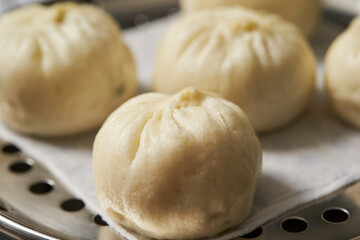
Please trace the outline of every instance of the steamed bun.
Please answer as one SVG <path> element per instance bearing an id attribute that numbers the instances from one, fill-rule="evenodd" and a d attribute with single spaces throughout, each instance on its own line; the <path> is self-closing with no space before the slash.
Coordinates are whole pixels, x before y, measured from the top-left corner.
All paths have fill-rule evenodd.
<path id="1" fill-rule="evenodd" d="M 359 128 L 360 128 L 360 47 L 360 17 L 357 17 L 351 24 L 349 28 L 335 40 L 326 54 L 325 63 L 325 76 L 327 92 L 336 114 L 345 121 Z"/>
<path id="2" fill-rule="evenodd" d="M 107 213 L 118 223 L 147 236 L 160 239 L 186 239 L 208 237 L 241 223 L 249 213 L 257 180 L 261 170 L 261 161 L 262 157 L 260 144 L 246 116 L 239 107 L 215 95 L 190 88 L 187 88 L 172 96 L 159 93 L 151 93 L 138 96 L 128 101 L 110 115 L 96 137 L 93 153 L 93 163 L 96 189 L 100 203 Z"/>
<path id="3" fill-rule="evenodd" d="M 248 116 L 256 131 L 260 132 L 269 131 L 283 126 L 291 122 L 306 108 L 313 93 L 316 70 L 316 59 L 309 45 L 296 27 L 274 15 L 266 14 L 243 8 L 237 7 L 202 11 L 192 14 L 183 15 L 167 30 L 160 44 L 157 57 L 154 74 L 154 90 L 166 93 L 174 93 L 188 86 L 193 86 L 197 88 L 218 93 L 227 99 L 239 105 Z"/>
<path id="4" fill-rule="evenodd" d="M 263 10 L 281 15 L 281 16 L 290 21 L 296 24 L 303 32 L 306 36 L 310 36 L 314 34 L 317 28 L 321 15 L 321 0 L 180 0 L 181 6 L 184 11 L 189 12 L 197 10 L 204 9 L 219 7 L 224 6 L 241 6 L 255 9 L 259 10 Z"/>
<path id="5" fill-rule="evenodd" d="M 136 89 L 136 74 L 134 61 L 131 53 L 123 41 L 118 25 L 107 13 L 90 5 L 77 5 L 73 3 L 59 3 L 51 6 L 32 5 L 21 8 L 5 14 L 0 19 L 0 114 L 3 121 L 11 127 L 23 133 L 44 136 L 58 136 L 75 134 L 98 127 L 115 108 L 134 94 Z"/>

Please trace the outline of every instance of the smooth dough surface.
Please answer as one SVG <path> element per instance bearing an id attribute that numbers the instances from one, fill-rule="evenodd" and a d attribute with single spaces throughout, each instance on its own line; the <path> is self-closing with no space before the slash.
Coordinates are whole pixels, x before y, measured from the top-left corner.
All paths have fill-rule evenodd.
<path id="1" fill-rule="evenodd" d="M 128 101 L 110 115 L 96 137 L 93 153 L 93 163 L 96 189 L 100 203 L 107 213 L 120 224 L 147 236 L 159 239 L 191 239 L 211 236 L 241 223 L 249 213 L 257 180 L 261 170 L 262 157 L 260 144 L 246 116 L 238 106 L 215 95 L 195 90 L 194 88 L 187 88 L 174 95 L 167 95 L 159 93 L 151 93 L 138 96 Z"/>
<path id="2" fill-rule="evenodd" d="M 325 58 L 325 71 L 326 89 L 332 104 L 332 106 L 338 116 L 347 122 L 359 128 L 360 128 L 360 17 L 357 17 L 351 24 L 349 28 L 336 39 L 330 47 Z"/>
<path id="3" fill-rule="evenodd" d="M 239 7 L 199 11 L 184 15 L 174 22 L 166 32 L 159 46 L 154 73 L 154 89 L 159 92 L 174 93 L 188 86 L 193 86 L 199 89 L 215 92 L 240 106 L 248 116 L 256 131 L 261 132 L 270 131 L 284 126 L 292 121 L 306 108 L 313 93 L 316 71 L 316 59 L 308 43 L 293 24 L 288 23 L 276 16 Z"/>
<path id="4" fill-rule="evenodd" d="M 31 5 L 7 13 L 0 18 L 0 114 L 3 121 L 11 127 L 23 133 L 44 136 L 59 136 L 75 134 L 99 127 L 110 113 L 122 103 L 134 94 L 136 90 L 136 73 L 134 61 L 131 53 L 123 41 L 119 27 L 113 19 L 105 12 L 91 5 L 77 5 L 73 3 L 59 3 L 51 6 Z"/>
<path id="5" fill-rule="evenodd" d="M 281 15 L 285 19 L 294 23 L 300 28 L 305 35 L 309 37 L 314 35 L 319 23 L 321 16 L 321 0 L 181 0 L 180 2 L 183 10 L 187 12 L 191 12 L 197 10 L 219 7 L 228 6 L 241 6 L 255 9 L 259 10 L 263 10 Z"/>

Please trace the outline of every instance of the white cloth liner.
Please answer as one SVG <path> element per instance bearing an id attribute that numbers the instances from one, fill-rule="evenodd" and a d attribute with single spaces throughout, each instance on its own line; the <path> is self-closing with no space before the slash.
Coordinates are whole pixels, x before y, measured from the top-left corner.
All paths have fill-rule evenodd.
<path id="1" fill-rule="evenodd" d="M 254 229 L 290 210 L 328 196 L 353 183 L 360 179 L 360 135 L 359 131 L 338 121 L 329 110 L 323 91 L 319 90 L 309 110 L 296 122 L 280 131 L 260 137 L 263 148 L 263 172 L 258 187 L 251 214 L 242 225 L 216 237 L 210 238 L 225 240 L 237 237 Z M 75 138 L 53 140 L 39 139 L 20 135 L 0 124 L 0 137 L 5 140 L 16 144 L 26 152 L 46 165 L 68 188 L 75 195 L 83 199 L 89 209 L 95 213 L 101 213 L 113 229 L 128 239 L 139 239 L 138 235 L 117 225 L 103 213 L 97 201 L 93 184 L 91 157 L 92 145 L 95 132 L 86 134 Z M 139 65 L 140 92 L 149 91 L 151 84 L 152 67 L 156 48 L 160 35 L 171 19 L 163 19 L 124 32 L 125 37 L 133 51 Z M 322 59 L 329 44 L 344 27 L 325 21 L 313 43 L 319 59 L 319 80 L 318 88 L 321 89 L 322 75 Z"/>

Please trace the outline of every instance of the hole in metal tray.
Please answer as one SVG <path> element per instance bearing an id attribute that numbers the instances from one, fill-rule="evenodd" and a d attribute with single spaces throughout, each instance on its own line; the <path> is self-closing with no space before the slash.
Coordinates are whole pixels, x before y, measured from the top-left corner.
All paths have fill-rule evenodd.
<path id="1" fill-rule="evenodd" d="M 284 220 L 281 224 L 281 228 L 285 231 L 291 233 L 299 233 L 303 232 L 308 229 L 308 224 L 306 220 L 298 217 L 291 217 L 289 218 Z"/>
<path id="2" fill-rule="evenodd" d="M 100 226 L 108 226 L 107 222 L 106 222 L 102 219 L 100 215 L 96 215 L 93 219 L 94 223 L 95 223 Z"/>
<path id="3" fill-rule="evenodd" d="M 37 194 L 44 194 L 48 193 L 52 191 L 54 187 L 54 183 L 52 181 L 46 180 L 47 181 L 43 181 L 32 184 L 29 189 L 32 193 Z"/>
<path id="4" fill-rule="evenodd" d="M 73 198 L 68 200 L 67 200 L 62 203 L 61 206 L 62 209 L 69 212 L 73 212 L 78 211 L 84 208 L 85 206 L 84 202 L 82 200 Z"/>
<path id="5" fill-rule="evenodd" d="M 4 145 L 2 148 L 2 151 L 7 154 L 12 154 L 19 153 L 21 151 L 20 148 L 19 148 L 16 146 L 12 144 L 6 144 L 8 145 Z"/>
<path id="6" fill-rule="evenodd" d="M 25 173 L 31 170 L 33 166 L 33 162 L 31 160 L 27 159 L 23 160 L 20 160 L 14 163 L 9 166 L 9 170 L 14 173 Z"/>
<path id="7" fill-rule="evenodd" d="M 325 222 L 335 224 L 339 224 L 344 223 L 349 220 L 350 216 L 350 214 L 346 209 L 342 208 L 332 208 L 325 210 L 322 214 L 322 218 Z"/>
<path id="8" fill-rule="evenodd" d="M 258 228 L 253 231 L 243 236 L 242 237 L 242 238 L 247 239 L 252 239 L 257 238 L 262 235 L 263 231 L 263 229 L 262 228 Z"/>

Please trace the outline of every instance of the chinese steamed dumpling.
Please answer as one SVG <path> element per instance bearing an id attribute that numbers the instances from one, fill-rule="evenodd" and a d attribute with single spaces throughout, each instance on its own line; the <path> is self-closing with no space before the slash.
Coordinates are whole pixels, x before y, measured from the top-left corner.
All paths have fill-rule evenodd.
<path id="1" fill-rule="evenodd" d="M 256 131 L 260 132 L 269 131 L 284 126 L 292 121 L 306 108 L 313 93 L 316 71 L 316 59 L 309 45 L 302 35 L 294 25 L 283 20 L 275 15 L 267 14 L 239 7 L 199 11 L 183 15 L 171 25 L 160 43 L 154 71 L 154 89 L 159 92 L 174 93 L 188 86 L 193 86 L 197 88 L 218 93 L 224 97 L 240 106 L 248 116 Z"/>
<path id="2" fill-rule="evenodd" d="M 219 7 L 230 6 L 241 6 L 255 9 L 259 10 L 263 10 L 281 15 L 285 19 L 294 23 L 302 30 L 305 35 L 309 37 L 315 33 L 321 17 L 321 0 L 181 0 L 180 2 L 183 10 L 187 12 L 204 9 Z"/>
<path id="3" fill-rule="evenodd" d="M 260 174 L 262 157 L 260 144 L 246 116 L 238 106 L 215 95 L 187 88 L 172 96 L 159 93 L 151 93 L 138 96 L 128 101 L 110 115 L 96 137 L 93 153 L 93 164 L 96 188 L 99 200 L 103 208 L 115 221 L 128 228 L 150 237 L 161 239 L 186 239 L 208 237 L 241 223 L 248 214 L 251 206 L 257 180 Z"/>
<path id="4" fill-rule="evenodd" d="M 131 53 L 123 41 L 118 25 L 107 13 L 91 5 L 77 5 L 73 3 L 59 3 L 51 6 L 32 5 L 20 8 L 5 14 L 0 19 L 0 114 L 3 121 L 11 127 L 23 133 L 44 136 L 59 136 L 75 134 L 98 127 L 115 108 L 134 94 L 136 90 L 136 74 L 134 61 Z"/>
<path id="5" fill-rule="evenodd" d="M 359 128 L 360 128 L 360 17 L 357 17 L 346 31 L 339 36 L 330 47 L 325 58 L 325 71 L 326 89 L 335 113 L 343 120 Z"/>

